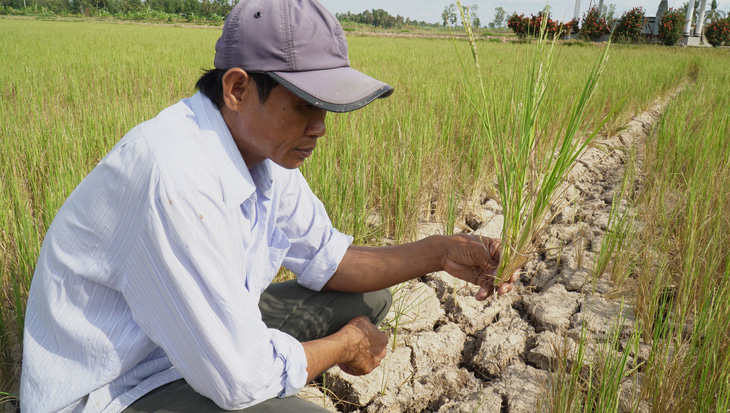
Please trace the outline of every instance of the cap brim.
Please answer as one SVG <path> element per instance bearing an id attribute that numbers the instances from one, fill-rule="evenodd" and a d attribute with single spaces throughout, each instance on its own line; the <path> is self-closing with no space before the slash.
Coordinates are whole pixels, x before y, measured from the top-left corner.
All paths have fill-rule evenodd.
<path id="1" fill-rule="evenodd" d="M 339 68 L 297 72 L 265 72 L 280 84 L 300 98 L 316 106 L 332 112 L 349 112 L 363 107 L 378 98 L 383 98 L 392 94 L 393 88 L 389 85 L 364 74 L 349 67 L 339 67 Z"/>

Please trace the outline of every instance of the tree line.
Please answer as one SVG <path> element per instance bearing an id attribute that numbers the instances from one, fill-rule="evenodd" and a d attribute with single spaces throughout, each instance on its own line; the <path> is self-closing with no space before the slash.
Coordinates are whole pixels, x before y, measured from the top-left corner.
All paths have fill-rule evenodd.
<path id="1" fill-rule="evenodd" d="M 0 14 L 45 14 L 68 15 L 107 16 L 126 18 L 156 19 L 179 20 L 177 19 L 223 21 L 238 0 L 0 0 Z M 456 6 L 452 3 L 443 10 L 441 23 L 430 23 L 398 15 L 394 16 L 382 9 L 366 10 L 360 13 L 335 13 L 338 20 L 344 24 L 349 22 L 385 28 L 457 26 L 458 19 Z M 494 21 L 487 25 L 491 28 L 505 27 L 510 15 L 501 7 L 496 7 Z M 477 5 L 470 5 L 467 10 L 473 27 L 481 27 L 481 22 L 476 13 L 478 9 Z"/>
<path id="2" fill-rule="evenodd" d="M 360 13 L 354 13 L 350 12 L 342 13 L 336 13 L 336 17 L 341 23 L 345 23 L 349 22 L 374 26 L 374 27 L 391 28 L 419 26 L 428 27 L 438 27 L 439 23 L 428 23 L 424 21 L 419 21 L 398 15 L 393 16 L 383 9 L 374 9 L 370 10 L 366 10 Z"/>
<path id="3" fill-rule="evenodd" d="M 212 20 L 221 20 L 225 18 L 235 4 L 235 0 L 100 0 L 0 0 L 0 5 L 6 14 L 11 14 L 12 10 L 25 11 L 29 13 L 70 14 L 102 16 L 107 15 L 123 17 L 135 13 L 148 13 L 152 18 L 170 16 L 191 17 Z"/>

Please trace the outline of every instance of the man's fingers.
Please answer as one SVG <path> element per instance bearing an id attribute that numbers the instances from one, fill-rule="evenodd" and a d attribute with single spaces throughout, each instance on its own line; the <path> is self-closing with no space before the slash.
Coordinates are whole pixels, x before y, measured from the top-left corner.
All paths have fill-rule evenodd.
<path id="1" fill-rule="evenodd" d="M 386 346 L 382 348 L 382 349 L 376 358 L 376 360 L 378 361 L 378 365 L 386 356 L 387 352 L 387 346 Z"/>
<path id="2" fill-rule="evenodd" d="M 512 291 L 514 282 L 519 278 L 519 274 L 516 270 L 512 275 L 508 281 L 503 283 L 496 289 L 493 284 L 494 276 L 490 275 L 484 276 L 484 274 L 480 275 L 479 280 L 480 289 L 475 296 L 476 301 L 482 301 L 490 296 L 496 291 L 498 295 L 502 295 Z"/>
<path id="3" fill-rule="evenodd" d="M 486 251 L 486 257 L 483 256 L 483 260 L 480 265 L 483 272 L 487 274 L 495 275 L 499 265 L 499 261 L 501 253 L 500 242 L 498 239 L 484 237 L 480 236 L 480 240 Z"/>
<path id="4" fill-rule="evenodd" d="M 512 291 L 513 287 L 512 283 L 503 283 L 498 289 L 498 295 L 500 295 L 500 296 L 509 292 Z"/>
<path id="5" fill-rule="evenodd" d="M 495 264 L 495 265 L 499 263 L 499 261 L 501 253 L 501 241 L 497 239 L 493 238 L 491 238 L 489 244 L 489 250 L 490 254 L 489 254 L 491 259 Z"/>
<path id="6" fill-rule="evenodd" d="M 352 375 L 356 375 L 353 369 L 348 365 L 344 363 L 341 363 L 338 365 L 342 371 L 348 374 Z"/>
<path id="7" fill-rule="evenodd" d="M 351 320 L 349 324 L 359 330 L 359 334 L 353 351 L 351 360 L 346 363 L 340 364 L 340 368 L 345 372 L 352 375 L 362 375 L 367 374 L 379 366 L 384 357 L 386 356 L 388 339 L 386 334 L 381 331 L 365 316 L 359 316 Z"/>
<path id="8" fill-rule="evenodd" d="M 481 286 L 481 287 L 477 293 L 476 292 L 475 299 L 478 301 L 482 301 L 489 297 L 493 293 L 494 289 L 493 285 L 490 282 L 489 284 Z"/>

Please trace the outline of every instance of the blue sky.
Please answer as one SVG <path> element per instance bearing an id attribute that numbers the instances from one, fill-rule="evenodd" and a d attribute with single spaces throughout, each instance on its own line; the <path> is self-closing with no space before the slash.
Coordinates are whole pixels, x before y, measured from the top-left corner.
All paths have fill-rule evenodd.
<path id="1" fill-rule="evenodd" d="M 340 13 L 349 11 L 356 13 L 372 9 L 383 9 L 394 15 L 399 15 L 429 22 L 441 22 L 441 14 L 447 5 L 454 2 L 454 0 L 318 0 L 333 13 Z M 528 14 L 535 14 L 545 6 L 545 0 L 501 0 L 497 2 L 481 0 L 464 0 L 461 4 L 475 4 L 479 6 L 477 14 L 484 25 L 493 20 L 494 9 L 499 6 L 510 12 L 515 12 Z M 604 4 L 615 4 L 618 17 L 625 11 L 637 6 L 643 6 L 647 16 L 654 16 L 660 1 L 604 0 Z M 553 18 L 562 21 L 573 19 L 575 0 L 569 1 L 568 0 L 549 2 Z M 719 9 L 727 13 L 730 6 L 730 0 L 718 0 Z M 580 0 L 581 16 L 589 8 L 590 0 Z M 669 7 L 681 7 L 686 0 L 668 0 Z M 708 9 L 712 0 L 707 0 Z"/>

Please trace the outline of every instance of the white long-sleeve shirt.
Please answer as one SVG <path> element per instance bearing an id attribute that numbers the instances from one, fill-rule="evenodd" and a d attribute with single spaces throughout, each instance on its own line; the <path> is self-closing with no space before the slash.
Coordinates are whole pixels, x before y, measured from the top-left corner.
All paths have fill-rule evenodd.
<path id="1" fill-rule="evenodd" d="M 335 271 L 352 240 L 334 229 L 320 201 L 315 197 L 299 171 L 283 169 L 268 160 L 248 170 L 218 109 L 199 93 L 164 110 L 157 117 L 132 129 L 79 185 L 63 205 L 46 234 L 32 282 L 26 313 L 20 403 L 24 412 L 119 412 L 149 391 L 180 378 L 224 409 L 240 409 L 270 398 L 291 396 L 305 385 L 307 361 L 302 347 L 293 337 L 265 326 L 258 308 L 259 297 L 282 265 L 295 272 L 301 285 L 319 291 Z"/>

